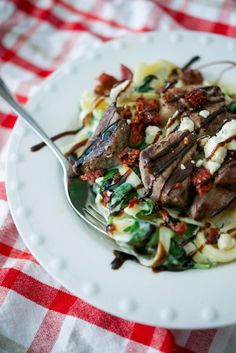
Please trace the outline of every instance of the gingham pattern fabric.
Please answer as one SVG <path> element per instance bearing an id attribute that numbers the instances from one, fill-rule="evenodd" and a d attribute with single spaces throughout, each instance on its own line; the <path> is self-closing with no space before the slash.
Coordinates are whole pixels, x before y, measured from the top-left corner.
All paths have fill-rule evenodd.
<path id="1" fill-rule="evenodd" d="M 234 353 L 232 328 L 225 328 L 217 330 L 179 331 L 170 331 L 163 328 L 156 328 L 127 321 L 107 314 L 87 304 L 67 291 L 48 275 L 29 252 L 20 237 L 10 215 L 5 191 L 4 176 L 4 168 L 7 151 L 7 141 L 16 118 L 4 103 L 0 100 L 0 284 L 0 353 L 50 353 L 152 353 L 156 352 L 169 353 L 224 353 L 229 340 L 227 352 Z M 170 30 L 181 29 L 202 30 L 236 37 L 236 15 L 235 2 L 227 0 L 192 1 L 180 0 L 153 1 L 141 0 L 53 0 L 0 0 L 0 74 L 7 82 L 19 101 L 24 104 L 35 91 L 40 83 L 63 62 L 81 55 L 91 47 L 105 41 L 135 32 L 155 30 Z"/>

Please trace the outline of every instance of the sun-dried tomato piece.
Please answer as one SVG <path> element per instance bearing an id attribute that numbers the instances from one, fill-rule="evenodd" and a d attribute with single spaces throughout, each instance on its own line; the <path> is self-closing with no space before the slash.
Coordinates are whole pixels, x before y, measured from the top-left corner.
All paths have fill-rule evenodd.
<path id="1" fill-rule="evenodd" d="M 180 189 L 182 186 L 183 185 L 179 182 L 175 183 L 175 184 L 173 188 L 174 189 Z"/>
<path id="2" fill-rule="evenodd" d="M 149 125 L 160 125 L 159 102 L 155 99 L 146 99 L 142 97 L 141 97 L 136 100 L 136 111 L 131 120 L 131 142 L 134 146 L 141 142 L 144 137 L 144 135 L 145 127 Z"/>
<path id="3" fill-rule="evenodd" d="M 98 78 L 98 80 L 105 88 L 110 89 L 114 86 L 114 84 L 118 83 L 118 81 L 114 76 L 104 73 L 102 73 Z"/>
<path id="4" fill-rule="evenodd" d="M 169 228 L 179 235 L 183 235 L 186 231 L 187 229 L 187 225 L 186 223 L 182 221 L 178 222 L 178 220 L 176 223 L 166 210 L 162 209 L 159 209 L 159 212 L 163 218 L 164 221 Z"/>
<path id="5" fill-rule="evenodd" d="M 101 170 L 99 170 L 88 172 L 80 176 L 80 179 L 84 181 L 89 181 L 87 182 L 95 183 L 95 180 L 100 177 L 103 176 L 103 170 L 99 169 Z"/>
<path id="6" fill-rule="evenodd" d="M 183 71 L 181 79 L 182 79 L 183 83 L 187 85 L 196 84 L 202 84 L 203 82 L 203 77 L 201 73 L 199 71 L 191 69 L 187 69 Z"/>
<path id="7" fill-rule="evenodd" d="M 95 93 L 99 95 L 105 95 L 109 94 L 109 92 L 112 88 L 113 86 L 119 82 L 114 76 L 104 73 L 102 73 L 98 78 L 99 83 L 95 88 Z"/>
<path id="8" fill-rule="evenodd" d="M 109 203 L 111 199 L 111 195 L 109 195 L 107 191 L 104 191 L 103 194 L 103 198 L 102 203 L 104 207 L 106 207 L 108 203 Z"/>
<path id="9" fill-rule="evenodd" d="M 122 64 L 120 65 L 121 71 L 121 80 L 132 80 L 133 78 L 133 72 L 126 66 Z"/>
<path id="10" fill-rule="evenodd" d="M 209 244 L 216 244 L 219 237 L 219 230 L 217 228 L 213 228 L 213 227 L 207 230 L 207 232 L 206 243 Z"/>
<path id="11" fill-rule="evenodd" d="M 200 197 L 201 196 L 202 196 L 211 189 L 213 184 L 212 181 L 212 176 L 209 170 L 203 167 L 202 167 L 193 173 L 192 180 L 192 182 L 196 189 Z"/>
<path id="12" fill-rule="evenodd" d="M 143 139 L 144 138 L 145 124 L 141 123 L 143 122 L 137 123 L 133 123 L 132 121 L 131 126 L 131 144 L 135 146 L 139 144 Z"/>
<path id="13" fill-rule="evenodd" d="M 139 201 L 136 195 L 135 197 L 134 197 L 129 201 L 128 208 L 133 208 L 135 204 L 139 204 Z"/>
<path id="14" fill-rule="evenodd" d="M 136 113 L 140 116 L 141 120 L 144 124 L 151 125 L 159 125 L 160 123 L 159 104 L 157 100 L 155 99 L 146 99 L 142 97 L 141 97 L 136 100 Z"/>
<path id="15" fill-rule="evenodd" d="M 117 107 L 117 110 L 119 114 L 121 117 L 122 118 L 127 119 L 131 119 L 132 117 L 132 113 L 129 107 L 121 107 L 123 108 Z"/>
<path id="16" fill-rule="evenodd" d="M 212 187 L 212 182 L 208 182 L 207 184 L 200 185 L 196 188 L 199 195 L 200 196 L 202 196 L 209 191 L 210 191 L 210 190 Z"/>
<path id="17" fill-rule="evenodd" d="M 195 89 L 189 92 L 185 95 L 185 100 L 191 107 L 195 109 L 198 108 L 202 107 L 208 100 L 207 92 L 200 88 L 201 89 Z"/>
<path id="18" fill-rule="evenodd" d="M 175 224 L 172 225 L 172 230 L 178 234 L 179 235 L 183 235 L 187 230 L 187 224 L 185 222 L 181 221 L 182 222 L 179 222 Z"/>
<path id="19" fill-rule="evenodd" d="M 139 165 L 139 157 L 140 151 L 138 150 L 127 147 L 125 149 L 121 151 L 118 155 L 118 157 L 121 161 L 124 164 L 131 167 L 138 167 Z"/>

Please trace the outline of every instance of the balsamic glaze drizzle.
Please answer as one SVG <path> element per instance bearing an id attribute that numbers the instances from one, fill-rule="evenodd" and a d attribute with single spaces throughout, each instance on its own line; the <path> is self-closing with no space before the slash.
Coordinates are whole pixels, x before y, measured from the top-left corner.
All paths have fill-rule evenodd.
<path id="1" fill-rule="evenodd" d="M 185 169 L 177 169 L 169 178 L 166 182 L 164 186 L 164 190 L 163 191 L 168 194 L 170 193 L 173 188 L 176 184 L 176 183 L 180 183 L 182 182 L 192 174 L 193 169 L 193 165 L 190 160 L 189 162 L 185 164 Z"/>
<path id="2" fill-rule="evenodd" d="M 132 187 L 132 189 L 130 189 L 127 193 L 126 192 L 124 196 L 111 206 L 112 209 L 113 207 L 113 209 L 123 201 L 127 196 L 132 195 L 132 193 L 133 193 L 139 189 L 143 187 L 143 184 L 140 184 L 135 187 Z"/>
<path id="3" fill-rule="evenodd" d="M 79 148 L 85 145 L 88 141 L 88 139 L 85 139 L 75 144 L 71 147 L 69 151 L 66 152 L 65 156 L 67 157 L 71 155 Z"/>
<path id="4" fill-rule="evenodd" d="M 50 138 L 53 141 L 57 140 L 61 138 L 69 135 L 73 135 L 81 131 L 84 127 L 84 126 L 81 127 L 74 130 L 68 130 L 55 135 Z M 30 148 L 31 151 L 34 152 L 35 152 L 46 146 L 47 145 L 43 142 L 40 143 L 35 145 Z"/>
<path id="5" fill-rule="evenodd" d="M 93 150 L 95 146 L 100 144 L 106 142 L 117 128 L 120 121 L 119 119 L 117 120 L 105 128 L 105 130 L 101 131 L 94 141 L 92 141 L 90 145 L 86 148 L 82 155 L 80 156 L 76 162 L 76 166 L 78 167 L 81 165 L 82 165 L 89 155 Z"/>
<path id="6" fill-rule="evenodd" d="M 226 112 L 227 110 L 226 106 L 222 106 L 221 108 L 216 111 L 215 111 L 212 113 L 205 119 L 203 121 L 201 124 L 200 128 L 207 128 L 212 121 L 220 114 Z"/>
<path id="7" fill-rule="evenodd" d="M 177 79 L 173 79 L 175 80 L 167 81 L 165 84 L 165 85 L 162 90 L 162 93 L 165 93 L 179 81 Z"/>
<path id="8" fill-rule="evenodd" d="M 180 159 L 192 148 L 196 141 L 196 138 L 194 139 L 182 148 L 181 149 L 177 154 L 173 153 L 173 156 L 162 164 L 162 165 L 160 164 L 156 167 L 154 172 L 155 176 L 156 176 L 160 175 L 163 171 L 171 165 L 174 160 L 179 159 Z"/>
<path id="9" fill-rule="evenodd" d="M 114 260 L 111 262 L 111 266 L 113 270 L 119 269 L 123 264 L 125 261 L 130 260 L 137 262 L 138 262 L 137 258 L 134 255 L 128 254 L 118 250 L 114 250 L 114 252 L 113 252 L 115 256 Z"/>
<path id="10" fill-rule="evenodd" d="M 128 177 L 131 173 L 132 170 L 130 168 L 125 174 L 121 175 L 120 176 L 117 180 L 117 181 L 107 186 L 104 191 L 112 191 L 124 182 Z"/>
<path id="11" fill-rule="evenodd" d="M 165 156 L 174 148 L 178 146 L 183 139 L 189 135 L 189 131 L 184 131 L 182 135 L 177 138 L 172 142 L 168 144 L 168 145 L 155 155 L 155 157 L 150 159 L 150 162 L 154 161 L 160 158 Z"/>
<path id="12" fill-rule="evenodd" d="M 199 60 L 200 60 L 200 56 L 196 55 L 198 56 L 195 56 L 188 61 L 182 68 L 182 72 L 183 71 L 187 69 L 194 63 Z"/>

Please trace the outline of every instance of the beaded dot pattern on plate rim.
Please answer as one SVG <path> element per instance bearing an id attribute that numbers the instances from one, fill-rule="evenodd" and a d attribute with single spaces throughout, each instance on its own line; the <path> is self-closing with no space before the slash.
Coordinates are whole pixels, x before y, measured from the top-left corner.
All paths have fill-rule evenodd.
<path id="1" fill-rule="evenodd" d="M 126 313 L 130 313 L 136 311 L 138 307 L 138 303 L 133 299 L 120 299 L 119 306 L 120 310 Z M 219 316 L 218 311 L 212 307 L 203 307 L 200 313 L 200 316 L 203 321 L 215 321 Z M 173 308 L 166 307 L 159 311 L 159 317 L 164 321 L 174 321 L 178 315 L 177 308 L 173 309 Z M 89 296 L 96 296 L 99 292 L 99 288 L 98 284 L 90 283 L 89 282 L 82 285 L 82 291 Z M 54 258 L 49 264 L 50 268 L 57 271 L 62 270 L 67 268 L 67 262 L 63 259 Z M 102 58 L 102 50 L 98 47 L 86 56 L 90 60 L 97 60 Z M 44 87 L 43 92 L 46 93 L 57 92 L 57 86 L 55 81 L 49 81 Z M 32 232 L 29 238 L 33 244 L 41 244 L 47 241 L 46 239 L 33 233 Z M 214 42 L 214 38 L 209 36 L 200 36 L 198 42 L 204 46 L 212 44 Z M 78 72 L 78 68 L 74 65 L 66 66 L 63 70 L 63 75 L 71 75 Z M 26 208 L 22 205 L 15 209 L 17 217 L 29 216 L 30 214 Z M 170 42 L 179 42 L 183 40 L 183 34 L 171 32 L 169 35 Z M 21 182 L 11 180 L 9 183 L 9 189 L 16 191 L 22 189 L 23 185 Z M 124 39 L 120 41 L 114 41 L 112 46 L 115 50 L 126 49 L 127 45 Z M 148 34 L 146 37 L 141 37 L 141 41 L 146 44 L 152 45 L 155 39 L 153 35 Z M 21 156 L 15 153 L 10 155 L 9 160 L 12 163 L 19 163 L 21 160 Z M 28 132 L 22 127 L 16 130 L 16 134 L 20 139 Z M 236 51 L 236 42 L 228 42 L 227 47 L 228 51 Z M 39 102 L 35 107 L 35 112 L 43 110 Z"/>

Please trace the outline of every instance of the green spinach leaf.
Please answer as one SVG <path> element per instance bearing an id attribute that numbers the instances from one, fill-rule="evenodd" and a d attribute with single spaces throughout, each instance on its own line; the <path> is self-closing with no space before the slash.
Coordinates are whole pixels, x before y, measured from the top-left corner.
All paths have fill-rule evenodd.
<path id="1" fill-rule="evenodd" d="M 152 254 L 155 250 L 157 246 L 158 238 L 158 234 L 157 230 L 155 226 L 147 222 L 135 220 L 131 226 L 128 227 L 123 231 L 131 233 L 131 237 L 128 243 L 128 244 L 132 246 L 137 253 L 148 255 Z"/>
<path id="2" fill-rule="evenodd" d="M 142 200 L 141 198 L 139 202 L 140 212 L 138 212 L 137 217 L 148 216 L 152 214 L 154 210 L 154 202 L 150 199 L 147 198 L 147 199 Z"/>
<path id="3" fill-rule="evenodd" d="M 153 90 L 155 89 L 150 86 L 151 82 L 155 79 L 159 79 L 154 75 L 149 75 L 147 76 L 146 76 L 139 86 L 138 85 L 135 89 L 136 92 L 141 93 L 145 93 Z"/>
<path id="4" fill-rule="evenodd" d="M 174 239 L 171 239 L 171 243 L 168 255 L 165 260 L 161 265 L 156 268 L 158 270 L 181 271 L 186 270 L 192 268 L 194 268 L 194 264 L 195 264 L 191 257 L 187 256 L 184 250 L 181 246 L 176 240 L 176 238 L 172 238 Z"/>
<path id="5" fill-rule="evenodd" d="M 125 203 L 123 202 L 128 203 L 130 199 L 134 196 L 133 194 L 136 194 L 136 190 L 134 189 L 132 184 L 128 183 L 124 183 L 120 185 L 115 189 L 114 190 L 112 194 L 111 200 L 108 204 L 108 208 L 112 208 L 116 206 L 120 203 L 124 204 Z M 131 196 L 132 194 L 132 197 Z"/>
<path id="6" fill-rule="evenodd" d="M 113 169 L 106 171 L 98 185 L 99 185 L 101 195 L 103 192 L 108 186 L 112 181 L 113 177 L 118 173 L 118 169 L 117 168 L 113 168 Z"/>

